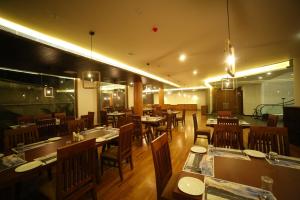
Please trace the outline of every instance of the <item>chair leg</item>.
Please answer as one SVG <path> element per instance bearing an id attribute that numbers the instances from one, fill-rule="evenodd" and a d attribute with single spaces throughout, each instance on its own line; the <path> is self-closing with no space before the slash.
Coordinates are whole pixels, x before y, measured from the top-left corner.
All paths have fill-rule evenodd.
<path id="1" fill-rule="evenodd" d="M 207 136 L 208 144 L 211 144 L 210 135 L 209 133 Z"/>
<path id="2" fill-rule="evenodd" d="M 195 133 L 194 136 L 194 144 L 195 144 L 197 137 Z"/>
<path id="3" fill-rule="evenodd" d="M 119 173 L 121 181 L 123 181 L 123 177 L 122 168 L 122 162 L 120 161 L 118 161 L 119 169 Z"/>
<path id="4" fill-rule="evenodd" d="M 104 160 L 102 159 L 100 159 L 101 163 L 101 175 L 103 175 L 103 170 L 104 172 L 103 167 L 104 167 L 103 164 Z"/>
<path id="5" fill-rule="evenodd" d="M 129 156 L 131 170 L 133 170 L 134 166 L 133 165 L 132 155 L 130 155 L 130 158 Z"/>

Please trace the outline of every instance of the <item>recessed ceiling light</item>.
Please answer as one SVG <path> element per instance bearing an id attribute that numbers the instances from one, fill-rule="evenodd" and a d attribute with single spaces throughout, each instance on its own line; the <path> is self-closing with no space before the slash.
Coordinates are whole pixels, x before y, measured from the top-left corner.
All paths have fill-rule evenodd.
<path id="1" fill-rule="evenodd" d="M 130 82 L 130 85 L 133 85 L 133 82 Z"/>
<path id="2" fill-rule="evenodd" d="M 271 72 L 267 72 L 267 75 L 271 75 L 272 73 Z"/>
<path id="3" fill-rule="evenodd" d="M 293 72 L 292 74 L 291 72 L 291 76 L 294 76 Z"/>
<path id="4" fill-rule="evenodd" d="M 197 70 L 193 70 L 193 75 L 197 75 L 198 71 Z"/>
<path id="5" fill-rule="evenodd" d="M 259 76 L 258 79 L 263 79 L 263 77 L 261 76 Z"/>
<path id="6" fill-rule="evenodd" d="M 186 55 L 184 54 L 180 54 L 179 59 L 179 61 L 184 62 L 186 59 Z"/>

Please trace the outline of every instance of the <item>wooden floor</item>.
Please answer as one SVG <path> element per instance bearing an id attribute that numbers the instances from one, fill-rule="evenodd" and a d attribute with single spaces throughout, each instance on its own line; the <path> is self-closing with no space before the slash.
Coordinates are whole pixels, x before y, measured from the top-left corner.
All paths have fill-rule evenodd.
<path id="1" fill-rule="evenodd" d="M 154 169 L 150 145 L 142 144 L 142 146 L 135 144 L 133 148 L 134 168 L 135 169 L 131 170 L 129 164 L 123 166 L 124 176 L 123 182 L 121 182 L 119 176 L 117 168 L 110 168 L 105 171 L 98 187 L 98 200 L 105 199 L 115 200 L 119 199 L 138 200 L 142 199 L 145 200 L 156 199 L 156 189 Z M 178 127 L 173 130 L 173 139 L 170 143 L 171 156 L 172 160 L 173 172 L 180 171 L 187 156 L 190 148 L 193 144 L 193 131 L 192 112 L 187 112 L 186 119 L 186 125 L 182 127 L 181 122 Z M 206 120 L 206 116 L 201 116 L 199 111 L 197 114 L 200 127 L 205 127 Z M 293 148 L 292 153 L 298 157 L 300 154 L 298 148 Z M 205 146 L 208 144 L 206 139 L 196 141 Z M 246 144 L 247 133 L 249 130 L 245 129 L 244 132 L 244 139 Z"/>

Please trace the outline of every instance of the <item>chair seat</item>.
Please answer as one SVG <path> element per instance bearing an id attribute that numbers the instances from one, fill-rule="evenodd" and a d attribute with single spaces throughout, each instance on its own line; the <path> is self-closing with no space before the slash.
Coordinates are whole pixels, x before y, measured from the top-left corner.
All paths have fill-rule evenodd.
<path id="1" fill-rule="evenodd" d="M 210 134 L 211 130 L 210 132 L 210 129 L 206 128 L 200 128 L 195 132 L 197 133 L 204 134 L 202 133 L 206 134 L 206 133 Z"/>
<path id="2" fill-rule="evenodd" d="M 102 157 L 110 159 L 117 159 L 118 149 L 119 148 L 114 146 L 110 148 L 106 151 L 102 153 Z"/>
<path id="3" fill-rule="evenodd" d="M 167 130 L 167 126 L 166 125 L 162 126 L 157 127 L 157 129 L 155 130 L 160 131 L 166 131 Z"/>

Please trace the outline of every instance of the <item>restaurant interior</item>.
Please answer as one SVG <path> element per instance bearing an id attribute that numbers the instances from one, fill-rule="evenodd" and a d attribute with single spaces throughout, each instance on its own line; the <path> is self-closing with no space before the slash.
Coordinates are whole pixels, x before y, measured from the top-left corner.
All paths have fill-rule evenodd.
<path id="1" fill-rule="evenodd" d="M 300 0 L 245 0 L 241 1 L 227 0 L 146 1 L 142 0 L 110 1 L 103 0 L 73 1 L 57 1 L 14 0 L 0 2 L 0 200 L 91 199 L 113 199 L 138 200 L 142 199 L 187 200 L 295 200 L 300 200 L 299 184 L 300 180 L 300 25 Z"/>

